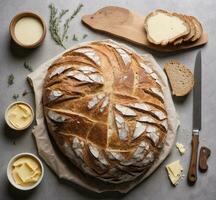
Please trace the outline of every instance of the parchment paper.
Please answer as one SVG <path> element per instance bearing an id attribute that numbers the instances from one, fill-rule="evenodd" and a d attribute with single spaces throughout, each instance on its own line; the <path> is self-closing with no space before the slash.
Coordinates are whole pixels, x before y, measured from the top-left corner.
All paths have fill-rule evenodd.
<path id="1" fill-rule="evenodd" d="M 172 99 L 167 80 L 166 75 L 150 54 L 146 55 L 151 61 L 154 65 L 153 69 L 160 78 L 165 99 L 165 104 L 168 115 L 168 131 L 166 140 L 162 151 L 159 158 L 145 175 L 141 175 L 133 181 L 125 183 L 119 184 L 115 184 L 105 183 L 93 177 L 91 177 L 83 173 L 70 162 L 57 148 L 50 137 L 45 124 L 44 120 L 42 102 L 42 92 L 43 82 L 47 72 L 48 67 L 52 64 L 52 62 L 58 58 L 67 51 L 88 43 L 81 43 L 83 44 L 76 45 L 46 62 L 40 66 L 32 73 L 28 77 L 29 82 L 33 88 L 35 96 L 36 114 L 36 122 L 37 124 L 34 128 L 33 133 L 35 138 L 38 151 L 39 155 L 43 158 L 46 163 L 55 173 L 58 177 L 75 183 L 85 188 L 99 193 L 107 191 L 117 191 L 122 193 L 126 193 L 136 186 L 155 171 L 158 166 L 162 163 L 168 155 L 171 150 L 174 143 L 177 130 L 179 122 Z M 122 47 L 125 47 L 133 51 L 133 50 L 121 44 Z M 111 40 L 103 40 L 103 41 L 115 42 Z"/>

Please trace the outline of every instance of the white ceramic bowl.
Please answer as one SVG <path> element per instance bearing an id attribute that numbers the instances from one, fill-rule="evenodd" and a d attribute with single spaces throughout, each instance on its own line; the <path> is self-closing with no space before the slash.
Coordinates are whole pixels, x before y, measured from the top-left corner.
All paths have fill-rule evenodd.
<path id="1" fill-rule="evenodd" d="M 9 181 L 11 184 L 12 185 L 16 188 L 20 190 L 25 191 L 31 190 L 38 186 L 41 182 L 43 178 L 44 174 L 44 170 L 43 165 L 41 161 L 38 157 L 33 154 L 29 153 L 21 153 L 19 154 L 18 154 L 11 158 L 8 164 L 7 169 L 7 177 Z M 41 168 L 41 175 L 38 181 L 32 185 L 30 186 L 24 186 L 26 187 L 17 184 L 14 180 L 12 176 L 12 167 L 13 169 L 12 165 L 19 157 L 23 157 L 24 156 L 28 156 L 32 157 L 36 160 L 37 160 Z"/>
<path id="2" fill-rule="evenodd" d="M 34 113 L 33 109 L 28 103 L 21 101 L 18 101 L 11 103 L 7 108 L 5 112 L 5 120 L 8 126 L 13 129 L 16 130 L 20 131 L 28 128 L 32 123 L 34 119 Z M 15 127 L 9 122 L 8 117 L 8 110 L 14 105 L 16 104 L 23 104 L 29 107 L 32 113 L 32 118 L 30 122 L 27 126 L 21 128 L 17 128 Z"/>

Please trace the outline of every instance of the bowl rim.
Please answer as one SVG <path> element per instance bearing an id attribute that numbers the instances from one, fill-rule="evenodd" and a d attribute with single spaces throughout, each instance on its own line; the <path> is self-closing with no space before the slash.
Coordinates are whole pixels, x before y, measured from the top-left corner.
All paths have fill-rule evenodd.
<path id="1" fill-rule="evenodd" d="M 47 30 L 45 21 L 43 19 L 39 14 L 29 11 L 25 11 L 20 13 L 19 13 L 13 17 L 10 23 L 9 27 L 9 31 L 12 38 L 15 43 L 22 47 L 30 49 L 33 48 L 38 47 L 44 41 L 46 34 Z M 16 38 L 14 30 L 15 28 L 16 23 L 23 17 L 32 17 L 37 19 L 38 20 L 39 20 L 42 25 L 43 29 L 43 33 L 40 39 L 36 42 L 32 44 L 28 45 L 26 45 L 22 43 Z"/>
<path id="2" fill-rule="evenodd" d="M 5 120 L 8 126 L 14 130 L 20 131 L 23 130 L 27 129 L 32 123 L 34 119 L 34 111 L 31 105 L 23 101 L 16 101 L 12 103 L 8 105 L 8 106 L 5 111 Z M 32 118 L 30 122 L 25 127 L 19 128 L 14 127 L 8 120 L 8 115 L 7 115 L 10 108 L 14 105 L 16 104 L 23 104 L 29 107 L 31 111 L 32 115 Z"/>
<path id="3" fill-rule="evenodd" d="M 41 160 L 35 155 L 31 153 L 25 152 L 17 154 L 16 155 L 12 157 L 8 163 L 7 168 L 7 177 L 11 185 L 20 190 L 27 191 L 27 190 L 31 190 L 38 186 L 41 182 L 43 178 L 44 174 L 44 168 Z M 37 161 L 39 164 L 41 168 L 41 175 L 38 181 L 34 184 L 30 186 L 26 187 L 25 186 L 21 186 L 17 184 L 16 183 L 13 178 L 11 172 L 13 162 L 19 158 L 19 157 L 23 157 L 24 156 L 28 156 L 32 157 L 37 160 Z"/>

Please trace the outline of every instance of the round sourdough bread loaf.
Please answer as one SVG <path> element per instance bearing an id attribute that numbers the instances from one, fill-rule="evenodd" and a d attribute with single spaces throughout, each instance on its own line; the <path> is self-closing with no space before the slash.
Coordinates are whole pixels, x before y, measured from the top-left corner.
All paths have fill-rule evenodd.
<path id="1" fill-rule="evenodd" d="M 146 173 L 157 159 L 163 149 L 163 144 L 166 138 L 168 126 L 167 119 L 167 114 L 164 102 L 164 96 L 161 87 L 160 77 L 153 71 L 151 62 L 132 51 L 113 42 L 100 41 L 102 42 L 93 42 L 75 49 L 69 51 L 65 53 L 50 66 L 45 79 L 43 91 L 43 103 L 44 113 L 48 129 L 58 147 L 69 159 L 75 165 L 83 172 L 99 179 L 105 182 L 116 183 L 116 184 L 133 180 L 140 175 Z"/>

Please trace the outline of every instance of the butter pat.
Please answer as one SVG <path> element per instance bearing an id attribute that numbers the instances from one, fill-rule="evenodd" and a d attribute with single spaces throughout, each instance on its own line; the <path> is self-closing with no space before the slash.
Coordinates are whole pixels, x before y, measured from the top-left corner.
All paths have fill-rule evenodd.
<path id="1" fill-rule="evenodd" d="M 23 184 L 22 183 L 22 181 L 18 174 L 16 170 L 13 170 L 12 172 L 12 176 L 15 182 L 19 185 Z"/>
<path id="2" fill-rule="evenodd" d="M 16 166 L 14 167 L 22 165 L 24 162 L 31 170 L 36 171 L 39 167 L 39 165 L 37 161 L 33 159 L 29 159 L 29 157 L 27 156 L 23 156 L 25 157 L 22 157 L 17 160 L 13 163 L 13 166 Z"/>
<path id="3" fill-rule="evenodd" d="M 33 119 L 33 114 L 31 109 L 27 104 L 20 102 L 21 103 L 16 103 L 14 104 L 10 107 L 9 108 L 7 112 L 7 121 L 16 129 L 20 129 L 27 128 L 31 123 Z"/>
<path id="4" fill-rule="evenodd" d="M 178 161 L 175 161 L 167 165 L 166 164 L 166 169 L 168 173 L 169 178 L 172 184 L 175 186 L 179 183 L 183 176 L 183 168 L 181 164 L 180 165 L 180 160 L 176 160 Z"/>
<path id="5" fill-rule="evenodd" d="M 185 152 L 186 152 L 186 150 L 183 144 L 179 143 L 176 143 L 176 147 L 182 156 Z"/>
<path id="6" fill-rule="evenodd" d="M 12 176 L 15 182 L 19 185 L 24 186 L 28 186 L 38 181 L 41 175 L 41 169 L 39 163 L 33 158 L 29 156 L 25 156 L 18 158 L 12 165 L 13 169 L 12 170 Z"/>
<path id="7" fill-rule="evenodd" d="M 15 167 L 15 170 L 22 181 L 22 182 L 26 183 L 29 178 L 32 177 L 34 172 L 25 164 L 27 163 L 23 163 L 20 167 Z"/>

